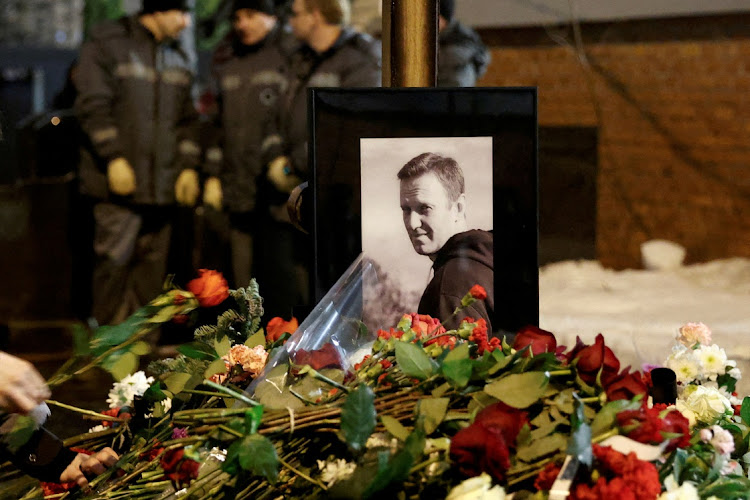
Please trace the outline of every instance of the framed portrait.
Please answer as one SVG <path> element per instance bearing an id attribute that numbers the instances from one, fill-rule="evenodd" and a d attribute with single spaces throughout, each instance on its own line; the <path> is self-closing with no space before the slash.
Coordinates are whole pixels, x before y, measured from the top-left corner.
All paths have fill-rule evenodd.
<path id="1" fill-rule="evenodd" d="M 466 311 L 459 316 L 486 315 L 494 333 L 508 333 L 528 324 L 538 324 L 537 112 L 535 88 L 399 89 L 354 89 L 316 88 L 309 91 L 311 137 L 310 141 L 313 255 L 310 290 L 317 302 L 361 253 L 373 262 L 378 279 L 362 286 L 363 321 L 372 329 L 393 327 L 404 312 L 429 312 L 443 321 L 430 294 L 438 288 L 445 294 L 462 295 L 476 282 L 485 286 L 489 296 L 486 311 Z M 446 272 L 445 262 L 456 255 L 469 260 Z"/>

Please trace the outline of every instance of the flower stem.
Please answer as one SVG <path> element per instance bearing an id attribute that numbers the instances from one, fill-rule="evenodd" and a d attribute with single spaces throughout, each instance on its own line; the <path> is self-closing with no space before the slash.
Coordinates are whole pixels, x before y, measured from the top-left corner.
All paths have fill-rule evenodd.
<path id="1" fill-rule="evenodd" d="M 300 477 L 318 486 L 326 492 L 327 488 L 323 483 L 315 480 L 314 479 L 295 468 L 290 464 L 280 457 L 278 457 L 279 462 L 285 467 Z"/>
<path id="2" fill-rule="evenodd" d="M 560 370 L 548 371 L 547 373 L 550 377 L 555 376 L 559 376 L 568 375 L 572 374 L 570 369 L 563 369 L 565 370 Z"/>
<path id="3" fill-rule="evenodd" d="M 604 433 L 598 435 L 592 438 L 591 442 L 594 444 L 600 443 L 610 437 L 612 437 L 619 434 L 619 432 L 617 428 L 613 428 L 615 429 L 611 429 Z"/>
<path id="4" fill-rule="evenodd" d="M 45 402 L 49 405 L 51 405 L 66 409 L 75 412 L 94 417 L 99 420 L 105 421 L 116 422 L 121 423 L 126 421 L 124 419 L 107 415 L 90 410 L 83 409 L 62 403 L 52 400 L 46 400 Z"/>
<path id="5" fill-rule="evenodd" d="M 243 394 L 237 392 L 222 385 L 209 380 L 204 380 L 203 382 L 204 384 L 214 388 L 221 392 L 229 395 L 251 406 L 257 406 L 260 404 L 247 397 Z"/>

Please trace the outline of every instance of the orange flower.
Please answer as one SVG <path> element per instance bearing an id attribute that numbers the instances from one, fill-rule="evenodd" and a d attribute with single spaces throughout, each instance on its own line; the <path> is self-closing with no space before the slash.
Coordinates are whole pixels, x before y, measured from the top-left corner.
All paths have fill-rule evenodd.
<path id="1" fill-rule="evenodd" d="M 487 293 L 485 289 L 479 284 L 474 284 L 471 288 L 469 292 L 474 299 L 479 300 L 483 300 L 487 298 Z"/>
<path id="2" fill-rule="evenodd" d="M 194 294 L 202 307 L 210 307 L 218 305 L 230 296 L 227 282 L 221 273 L 213 270 L 199 269 L 199 278 L 191 280 L 187 285 L 188 290 Z"/>
<path id="3" fill-rule="evenodd" d="M 280 317 L 274 317 L 268 322 L 266 329 L 266 341 L 270 343 L 276 342 L 285 332 L 291 334 L 295 332 L 298 327 L 298 321 L 294 316 L 289 322 Z"/>

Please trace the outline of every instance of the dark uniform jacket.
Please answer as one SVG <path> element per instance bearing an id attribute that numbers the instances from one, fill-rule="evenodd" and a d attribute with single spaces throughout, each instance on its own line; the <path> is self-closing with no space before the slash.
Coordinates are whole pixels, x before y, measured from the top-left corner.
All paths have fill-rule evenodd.
<path id="1" fill-rule="evenodd" d="M 136 204 L 161 205 L 174 203 L 174 184 L 180 171 L 186 168 L 197 168 L 201 152 L 197 142 L 197 113 L 193 105 L 191 93 L 193 78 L 189 58 L 176 43 L 158 43 L 136 16 L 106 22 L 94 28 L 90 39 L 81 49 L 76 83 L 79 91 L 75 106 L 79 121 L 90 142 L 83 150 L 80 167 L 81 190 L 86 194 L 102 199 L 109 198 L 105 170 L 109 161 L 121 155 L 127 159 L 135 171 L 136 190 L 130 201 Z"/>
<path id="2" fill-rule="evenodd" d="M 19 448 L 11 451 L 5 442 L 0 443 L 0 460 L 8 460 L 25 473 L 42 481 L 59 482 L 60 476 L 65 469 L 78 454 L 64 447 L 59 439 L 43 427 L 35 431 L 27 442 Z M 0 430 L 3 434 L 11 432 L 17 415 L 1 414 L 0 419 L 1 423 Z"/>
<path id="3" fill-rule="evenodd" d="M 485 72 L 490 60 L 489 52 L 482 42 L 478 34 L 470 28 L 461 24 L 454 19 L 439 35 L 438 48 L 437 84 L 441 87 L 474 87 L 476 82 Z"/>
<path id="4" fill-rule="evenodd" d="M 273 152 L 266 158 L 271 159 L 280 154 L 289 156 L 294 171 L 305 179 L 308 173 L 307 156 L 308 125 L 307 116 L 307 89 L 313 87 L 381 87 L 381 52 L 380 43 L 368 35 L 344 28 L 340 36 L 333 46 L 320 55 L 304 43 L 291 54 L 288 66 L 290 73 L 290 86 L 279 118 L 277 135 L 271 135 L 266 138 L 266 151 Z"/>
<path id="5" fill-rule="evenodd" d="M 253 46 L 246 46 L 235 40 L 232 44 L 231 56 L 213 69 L 218 91 L 219 117 L 217 121 L 216 146 L 208 148 L 206 155 L 206 169 L 208 174 L 221 177 L 224 205 L 232 212 L 250 212 L 256 207 L 256 178 L 261 174 L 263 167 L 262 146 L 270 121 L 274 119 L 276 110 L 289 86 L 284 64 L 292 45 L 291 35 L 279 25 L 261 42 Z"/>
<path id="6" fill-rule="evenodd" d="M 460 306 L 462 297 L 467 294 L 473 285 L 478 284 L 484 287 L 487 292 L 487 298 L 483 301 L 477 301 L 462 309 L 460 313 L 445 324 L 446 328 L 456 328 L 462 319 L 468 316 L 474 319 L 484 318 L 487 322 L 488 331 L 492 332 L 492 320 L 495 316 L 494 299 L 494 270 L 493 233 L 480 230 L 470 230 L 452 236 L 438 252 L 432 267 L 434 275 L 423 293 L 418 308 L 419 313 L 426 314 L 444 321 L 451 316 L 455 309 Z"/>

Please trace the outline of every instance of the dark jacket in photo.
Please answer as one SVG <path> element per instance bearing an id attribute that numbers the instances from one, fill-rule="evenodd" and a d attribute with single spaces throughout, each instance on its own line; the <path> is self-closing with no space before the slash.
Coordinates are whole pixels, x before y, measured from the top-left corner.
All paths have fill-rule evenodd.
<path id="1" fill-rule="evenodd" d="M 426 314 L 443 321 L 450 317 L 456 308 L 460 306 L 462 297 L 467 294 L 473 285 L 480 284 L 487 292 L 487 298 L 483 301 L 477 301 L 461 310 L 459 314 L 445 323 L 445 328 L 455 328 L 464 317 L 482 318 L 487 321 L 488 331 L 492 332 L 492 320 L 495 314 L 494 301 L 494 272 L 493 233 L 481 230 L 471 230 L 452 236 L 438 252 L 432 267 L 434 274 L 423 293 L 418 308 L 419 314 Z"/>

